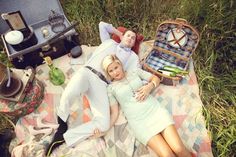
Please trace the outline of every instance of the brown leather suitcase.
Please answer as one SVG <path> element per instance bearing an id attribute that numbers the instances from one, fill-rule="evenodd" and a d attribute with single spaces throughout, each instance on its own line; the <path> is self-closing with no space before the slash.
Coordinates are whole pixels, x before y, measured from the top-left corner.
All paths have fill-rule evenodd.
<path id="1" fill-rule="evenodd" d="M 43 57 L 50 56 L 52 59 L 57 58 L 70 52 L 71 49 L 79 44 L 78 34 L 73 27 L 66 17 L 60 4 L 59 0 L 22 0 L 18 1 L 14 0 L 8 0 L 6 1 L 0 1 L 0 13 L 2 17 L 0 17 L 0 32 L 4 47 L 8 57 L 15 67 L 23 69 L 28 66 L 32 66 L 35 67 L 43 63 Z M 5 38 L 6 34 L 13 30 L 18 30 L 24 33 L 24 39 L 21 43 L 16 45 L 12 45 L 7 42 Z M 19 18 L 25 28 L 18 29 L 17 22 L 19 22 Z M 48 37 L 44 36 L 43 29 L 47 29 L 47 36 Z M 59 21 L 61 25 L 57 25 L 58 23 L 55 19 Z M 53 20 L 52 17 L 56 17 Z"/>

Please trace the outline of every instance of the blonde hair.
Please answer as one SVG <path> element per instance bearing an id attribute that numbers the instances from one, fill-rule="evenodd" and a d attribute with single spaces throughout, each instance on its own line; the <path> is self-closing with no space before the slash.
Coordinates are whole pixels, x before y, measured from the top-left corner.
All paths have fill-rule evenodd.
<path id="1" fill-rule="evenodd" d="M 108 66 L 113 63 L 115 62 L 121 65 L 122 65 L 121 61 L 116 57 L 118 56 L 113 55 L 109 55 L 105 57 L 102 62 L 102 67 L 104 71 L 107 78 L 111 80 L 110 76 L 109 75 L 107 69 L 108 71 Z"/>

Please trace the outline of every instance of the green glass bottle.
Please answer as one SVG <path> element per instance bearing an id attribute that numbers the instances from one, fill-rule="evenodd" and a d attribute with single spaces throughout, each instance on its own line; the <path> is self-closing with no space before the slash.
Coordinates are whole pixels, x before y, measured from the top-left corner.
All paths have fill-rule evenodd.
<path id="1" fill-rule="evenodd" d="M 169 66 L 164 66 L 163 69 L 168 71 L 173 72 L 176 74 L 178 74 L 185 75 L 189 73 L 188 71 L 182 70 L 178 68 Z"/>
<path id="2" fill-rule="evenodd" d="M 52 66 L 50 68 L 49 74 L 49 78 L 51 82 L 55 85 L 62 85 L 65 81 L 65 76 L 63 72 L 63 71 L 56 67 Z"/>
<path id="3" fill-rule="evenodd" d="M 52 83 L 57 86 L 60 85 L 62 85 L 65 81 L 65 76 L 62 70 L 54 66 L 52 60 L 49 56 L 48 56 L 44 58 L 45 63 L 49 66 L 50 70 L 49 71 L 49 78 Z"/>

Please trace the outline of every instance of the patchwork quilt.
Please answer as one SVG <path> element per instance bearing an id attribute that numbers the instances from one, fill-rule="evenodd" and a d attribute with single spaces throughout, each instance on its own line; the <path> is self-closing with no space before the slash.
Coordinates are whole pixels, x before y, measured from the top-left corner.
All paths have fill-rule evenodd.
<path id="1" fill-rule="evenodd" d="M 63 70 L 66 77 L 66 80 L 64 84 L 60 86 L 54 86 L 49 80 L 49 74 L 48 76 L 49 67 L 45 64 L 37 67 L 37 73 L 36 77 L 44 84 L 45 89 L 44 98 L 40 106 L 33 112 L 19 119 L 15 127 L 16 137 L 11 143 L 10 150 L 13 157 L 44 157 L 44 149 L 49 143 L 52 138 L 54 133 L 57 128 L 55 110 L 55 106 L 59 104 L 60 97 L 66 85 L 75 72 L 83 65 L 96 48 L 82 45 L 83 55 L 77 59 L 73 59 L 66 55 L 60 58 L 53 60 L 53 64 L 57 67 Z M 152 93 L 161 104 L 165 106 L 174 117 L 175 125 L 181 138 L 188 149 L 194 153 L 198 157 L 212 157 L 211 140 L 205 125 L 205 121 L 202 115 L 202 103 L 200 98 L 198 85 L 192 61 L 190 67 L 190 74 L 183 79 L 180 83 L 175 86 L 169 86 L 161 85 Z M 122 112 L 121 111 L 118 120 L 113 128 L 103 138 L 90 138 L 72 148 L 68 148 L 65 144 L 62 145 L 51 154 L 52 157 L 157 157 L 151 150 L 140 143 L 134 137 Z M 91 119 L 92 115 L 89 108 L 89 100 L 83 97 L 75 102 L 71 108 L 71 115 L 69 121 L 69 128 L 83 123 L 85 123 Z M 150 51 L 153 41 L 142 42 L 139 56 L 141 61 Z"/>

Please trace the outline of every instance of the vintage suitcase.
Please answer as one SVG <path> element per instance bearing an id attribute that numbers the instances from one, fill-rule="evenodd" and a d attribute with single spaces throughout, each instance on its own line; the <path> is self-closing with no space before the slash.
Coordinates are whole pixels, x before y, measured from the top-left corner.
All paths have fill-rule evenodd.
<path id="1" fill-rule="evenodd" d="M 188 67 L 191 57 L 197 46 L 199 42 L 199 34 L 194 27 L 191 26 L 186 20 L 181 18 L 177 18 L 176 20 L 169 20 L 165 21 L 158 26 L 156 34 L 156 38 L 152 49 L 147 55 L 144 60 L 143 64 L 143 68 L 160 77 L 162 83 L 168 85 L 174 85 L 178 84 L 181 79 L 188 74 Z"/>
<path id="2" fill-rule="evenodd" d="M 42 63 L 45 56 L 50 56 L 52 59 L 57 58 L 70 52 L 71 49 L 79 44 L 78 34 L 73 27 L 75 27 L 68 20 L 64 14 L 63 10 L 59 1 L 57 0 L 49 0 L 51 1 L 43 0 L 8 0 L 6 1 L 0 1 L 0 32 L 2 41 L 8 57 L 15 67 L 23 69 L 28 66 L 32 66 L 34 67 Z M 6 40 L 6 36 L 9 35 L 12 30 L 20 30 L 23 34 L 23 41 L 16 45 L 10 44 Z M 19 21 L 21 22 L 19 25 Z"/>

